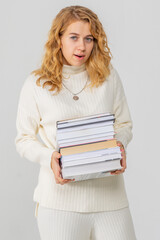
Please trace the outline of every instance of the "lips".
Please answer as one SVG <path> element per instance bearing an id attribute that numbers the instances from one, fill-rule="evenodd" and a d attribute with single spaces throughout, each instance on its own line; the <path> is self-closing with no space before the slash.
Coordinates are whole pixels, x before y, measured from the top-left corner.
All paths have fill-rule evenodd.
<path id="1" fill-rule="evenodd" d="M 74 54 L 75 56 L 80 57 L 84 57 L 86 55 L 80 55 Z"/>

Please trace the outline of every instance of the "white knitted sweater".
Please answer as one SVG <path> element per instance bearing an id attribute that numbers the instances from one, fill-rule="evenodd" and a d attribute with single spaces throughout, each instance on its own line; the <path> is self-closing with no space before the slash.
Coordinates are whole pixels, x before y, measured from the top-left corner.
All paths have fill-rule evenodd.
<path id="1" fill-rule="evenodd" d="M 17 135 L 15 139 L 16 148 L 21 157 L 24 157 L 29 160 L 40 164 L 40 170 L 37 185 L 34 192 L 33 200 L 43 206 L 56 209 L 81 212 L 92 212 L 114 210 L 128 206 L 128 201 L 125 188 L 123 174 L 110 176 L 97 179 L 93 179 L 77 182 L 73 182 L 62 185 L 56 184 L 53 172 L 50 166 L 52 152 L 58 149 L 56 139 L 56 121 L 107 112 L 114 113 L 116 120 L 114 125 L 116 133 L 117 140 L 121 141 L 125 148 L 132 138 L 132 122 L 121 80 L 115 68 L 112 68 L 110 75 L 100 87 L 95 88 L 91 91 L 88 87 L 79 94 L 79 100 L 73 100 L 73 96 L 64 86 L 62 90 L 58 95 L 53 96 L 53 93 L 36 85 L 36 79 L 38 78 L 33 75 L 29 75 L 25 81 L 21 90 L 19 100 L 16 123 L 17 131 Z M 63 65 L 63 83 L 74 93 L 78 93 L 85 85 L 88 75 L 84 64 L 80 66 L 75 66 Z M 37 139 L 37 132 L 43 141 Z"/>

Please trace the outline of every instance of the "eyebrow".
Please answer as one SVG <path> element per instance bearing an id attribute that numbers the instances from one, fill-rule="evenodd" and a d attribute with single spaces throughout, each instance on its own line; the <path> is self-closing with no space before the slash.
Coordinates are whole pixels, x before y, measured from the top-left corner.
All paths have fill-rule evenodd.
<path id="1" fill-rule="evenodd" d="M 72 32 L 74 33 L 69 33 L 69 35 L 78 35 L 80 34 L 76 33 Z M 93 37 L 93 35 L 86 35 L 86 37 Z"/>

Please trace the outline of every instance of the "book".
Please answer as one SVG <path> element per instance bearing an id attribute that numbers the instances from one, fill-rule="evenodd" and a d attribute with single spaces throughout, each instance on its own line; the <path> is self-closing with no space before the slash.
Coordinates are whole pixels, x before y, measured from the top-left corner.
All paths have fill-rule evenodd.
<path id="1" fill-rule="evenodd" d="M 99 162 L 95 163 L 87 164 L 80 165 L 68 167 L 66 168 L 62 168 L 62 174 L 64 178 L 69 178 L 74 175 L 75 178 L 77 176 L 75 175 L 89 174 L 93 173 L 97 173 L 102 172 L 106 170 L 107 171 L 113 170 L 120 169 L 122 168 L 120 164 L 120 159 L 117 159 L 113 161 L 112 160 L 108 161 Z"/>
<path id="2" fill-rule="evenodd" d="M 87 174 L 77 175 L 76 176 L 74 175 L 70 176 L 70 179 L 75 179 L 75 180 L 74 182 L 86 180 L 100 178 L 108 177 L 109 176 L 114 176 L 112 175 L 111 175 L 110 171 L 102 171 L 104 172 L 99 172 Z"/>
<path id="3" fill-rule="evenodd" d="M 117 154 L 119 153 L 116 154 L 104 155 L 97 157 L 92 157 L 86 158 L 75 160 L 67 161 L 63 159 L 61 159 L 62 167 L 65 168 L 63 167 L 68 167 L 73 166 L 80 165 L 97 162 L 113 160 L 119 159 L 121 158 L 121 154 Z"/>
<path id="4" fill-rule="evenodd" d="M 56 125 L 57 129 L 57 143 L 59 150 L 61 154 L 60 162 L 62 178 L 67 179 L 75 179 L 75 181 L 79 181 L 96 178 L 111 176 L 110 171 L 116 170 L 122 168 L 120 163 L 121 157 L 121 153 L 120 148 L 117 144 L 117 140 L 115 138 L 114 126 L 115 118 L 114 114 L 108 113 L 102 113 L 98 114 L 75 118 L 67 119 L 57 121 Z"/>
<path id="5" fill-rule="evenodd" d="M 108 126 L 97 127 L 89 128 L 89 127 L 85 129 L 75 130 L 73 127 L 72 131 L 58 131 L 57 136 L 57 140 L 62 139 L 67 139 L 72 137 L 73 138 L 85 136 L 89 136 L 93 134 L 98 134 L 106 132 L 113 132 L 114 130 L 112 125 L 108 125 Z"/>
<path id="6" fill-rule="evenodd" d="M 61 128 L 74 126 L 81 125 L 89 123 L 102 122 L 104 121 L 115 120 L 114 115 L 115 114 L 105 113 L 101 113 L 103 114 L 98 114 L 86 116 L 84 117 L 80 117 L 69 119 L 61 120 L 56 122 L 57 126 L 57 128 Z"/>
<path id="7" fill-rule="evenodd" d="M 63 155 L 67 155 L 77 153 L 79 153 L 91 151 L 98 150 L 106 148 L 112 148 L 117 146 L 117 142 L 116 139 L 111 139 L 113 140 L 108 140 L 99 142 L 91 143 L 79 145 L 68 147 L 66 147 L 60 148 L 60 153 Z"/>
<path id="8" fill-rule="evenodd" d="M 120 153 L 121 154 L 120 148 L 117 146 L 118 147 L 111 148 L 107 148 L 99 150 L 87 152 L 87 155 L 85 151 L 84 153 L 72 154 L 64 156 L 61 157 L 61 161 L 63 159 L 65 159 L 65 161 L 69 161 L 83 159 L 90 157 L 90 158 L 93 157 L 97 157 L 105 155 L 108 156 L 106 155 L 118 154 Z"/>

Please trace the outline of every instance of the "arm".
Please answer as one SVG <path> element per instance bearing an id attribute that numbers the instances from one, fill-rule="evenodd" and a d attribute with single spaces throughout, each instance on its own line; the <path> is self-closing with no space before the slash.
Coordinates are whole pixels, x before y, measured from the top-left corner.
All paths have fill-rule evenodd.
<path id="1" fill-rule="evenodd" d="M 55 149 L 51 147 L 49 148 L 38 140 L 36 136 L 38 132 L 40 124 L 40 116 L 35 98 L 34 93 L 34 87 L 32 79 L 33 76 L 29 76 L 24 83 L 20 93 L 18 108 L 16 122 L 17 134 L 15 140 L 16 149 L 20 156 L 25 158 L 33 162 L 37 162 L 41 165 L 51 168 L 50 164 L 51 162 L 51 158 L 52 154 L 55 150 Z"/>
<path id="2" fill-rule="evenodd" d="M 123 86 L 120 78 L 118 73 L 114 68 L 114 103 L 113 112 L 115 115 L 115 124 L 114 124 L 116 135 L 115 134 L 116 139 L 122 143 L 124 147 L 125 151 L 126 149 L 128 144 L 131 140 L 133 136 L 132 133 L 132 127 L 133 127 L 131 118 L 127 102 Z"/>

